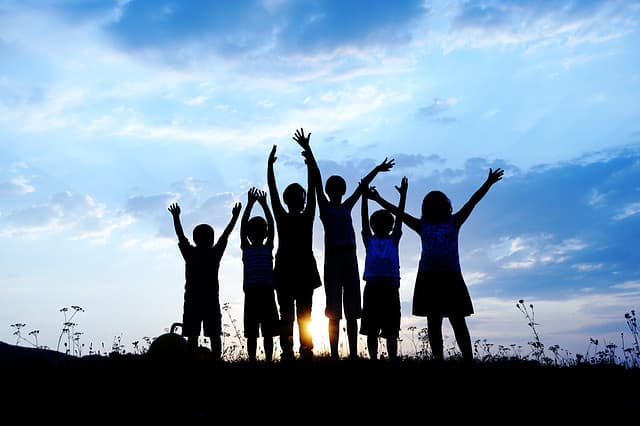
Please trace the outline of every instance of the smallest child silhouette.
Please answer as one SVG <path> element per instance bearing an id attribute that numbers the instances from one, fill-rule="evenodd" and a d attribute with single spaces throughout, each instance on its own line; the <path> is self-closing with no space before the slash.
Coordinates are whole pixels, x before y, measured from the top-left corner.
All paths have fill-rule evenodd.
<path id="1" fill-rule="evenodd" d="M 368 199 L 377 195 L 375 187 L 371 187 L 363 191 L 361 206 L 362 238 L 366 250 L 364 275 L 365 285 L 363 296 L 363 309 L 360 333 L 367 336 L 367 349 L 371 360 L 378 360 L 378 336 L 385 338 L 389 360 L 397 360 L 399 334 L 401 318 L 401 309 L 399 293 L 400 281 L 399 244 L 402 234 L 402 218 L 405 208 L 408 185 L 407 177 L 403 177 L 400 186 L 396 188 L 400 195 L 395 221 L 392 213 L 384 209 L 377 210 L 368 218 Z"/>
<path id="2" fill-rule="evenodd" d="M 221 312 L 219 298 L 219 284 L 218 275 L 221 258 L 226 248 L 229 236 L 238 219 L 242 204 L 236 203 L 232 210 L 232 218 L 214 245 L 214 230 L 209 224 L 198 224 L 193 231 L 193 239 L 195 246 L 191 244 L 184 234 L 180 219 L 181 210 L 177 203 L 172 203 L 168 209 L 173 218 L 174 228 L 179 241 L 178 246 L 185 262 L 185 285 L 182 328 L 182 333 L 187 339 L 188 347 L 195 353 L 198 347 L 198 340 L 202 327 L 204 336 L 209 337 L 211 344 L 211 350 L 214 360 L 219 360 L 221 356 Z"/>
<path id="3" fill-rule="evenodd" d="M 264 349 L 266 361 L 272 361 L 274 345 L 273 338 L 279 334 L 279 316 L 275 298 L 275 289 L 273 275 L 274 220 L 266 201 L 266 192 L 253 187 L 248 192 L 248 202 L 242 217 L 240 227 L 241 248 L 244 274 L 243 278 L 244 304 L 244 334 L 247 339 L 248 355 L 250 361 L 256 361 L 257 342 L 261 330 Z M 260 216 L 249 217 L 252 209 L 257 201 L 264 211 L 266 219 Z"/>

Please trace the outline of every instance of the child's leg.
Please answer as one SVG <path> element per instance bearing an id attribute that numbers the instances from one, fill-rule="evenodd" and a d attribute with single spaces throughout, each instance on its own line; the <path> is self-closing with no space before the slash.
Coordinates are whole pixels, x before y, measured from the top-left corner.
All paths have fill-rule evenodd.
<path id="1" fill-rule="evenodd" d="M 209 337 L 211 344 L 212 360 L 217 361 L 221 359 L 221 338 L 218 334 L 213 336 L 209 336 Z"/>
<path id="2" fill-rule="evenodd" d="M 328 324 L 328 331 L 330 346 L 331 357 L 334 359 L 338 359 L 339 357 L 338 347 L 339 343 L 339 333 L 340 319 L 329 319 Z"/>
<path id="3" fill-rule="evenodd" d="M 386 344 L 387 348 L 388 356 L 390 360 L 397 360 L 398 347 L 398 343 L 397 338 L 386 338 Z"/>
<path id="4" fill-rule="evenodd" d="M 443 360 L 443 348 L 442 327 L 443 315 L 428 315 L 427 317 L 428 335 L 429 341 L 434 359 L 438 361 Z"/>
<path id="5" fill-rule="evenodd" d="M 247 348 L 249 361 L 255 361 L 256 359 L 257 345 L 257 338 L 255 337 L 248 337 L 247 340 Z"/>
<path id="6" fill-rule="evenodd" d="M 280 310 L 280 345 L 282 353 L 282 360 L 289 360 L 293 359 L 293 342 L 294 312 L 294 300 L 292 295 L 289 292 L 282 290 L 277 291 L 278 302 Z"/>
<path id="7" fill-rule="evenodd" d="M 456 340 L 457 343 L 462 355 L 465 362 L 471 362 L 473 358 L 472 346 L 469 331 L 467 326 L 466 321 L 464 316 L 450 316 L 449 320 L 453 329 Z"/>
<path id="8" fill-rule="evenodd" d="M 265 357 L 266 361 L 271 362 L 273 357 L 274 344 L 273 337 L 269 336 L 267 336 L 263 338 L 263 340 L 265 353 Z"/>
<path id="9" fill-rule="evenodd" d="M 378 344 L 378 340 L 377 336 L 373 334 L 369 334 L 367 337 L 367 347 L 370 359 L 373 360 L 377 360 Z"/>
<path id="10" fill-rule="evenodd" d="M 197 351 L 198 345 L 199 336 L 195 335 L 190 335 L 192 336 L 187 336 L 187 344 L 190 351 L 190 352 L 194 353 Z"/>
<path id="11" fill-rule="evenodd" d="M 358 328 L 357 319 L 347 319 L 347 332 L 349 347 L 349 358 L 353 359 L 357 358 L 358 349 L 357 346 L 358 332 Z"/>
<path id="12" fill-rule="evenodd" d="M 296 312 L 300 342 L 300 355 L 305 358 L 309 358 L 313 356 L 313 337 L 311 331 L 311 320 L 312 308 L 313 290 L 304 290 L 306 291 L 301 291 L 296 300 Z"/>

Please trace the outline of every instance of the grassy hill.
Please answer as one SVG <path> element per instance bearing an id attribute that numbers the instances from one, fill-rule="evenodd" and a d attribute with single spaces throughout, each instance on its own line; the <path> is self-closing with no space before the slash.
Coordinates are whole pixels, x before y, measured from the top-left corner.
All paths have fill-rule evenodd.
<path id="1" fill-rule="evenodd" d="M 83 424 L 105 420 L 110 423 L 145 424 L 170 421 L 179 424 L 259 421 L 278 424 L 326 424 L 352 422 L 432 423 L 435 418 L 442 418 L 438 423 L 463 419 L 481 422 L 492 421 L 519 421 L 517 417 L 502 417 L 508 414 L 546 422 L 560 415 L 575 418 L 589 418 L 594 415 L 637 420 L 640 407 L 640 369 L 605 364 L 564 367 L 544 366 L 534 361 L 508 360 L 480 362 L 468 367 L 453 360 L 438 364 L 428 360 L 403 359 L 395 363 L 363 359 L 335 361 L 322 356 L 310 361 L 298 360 L 288 363 L 215 362 L 209 359 L 152 360 L 148 355 L 116 354 L 105 356 L 69 357 L 49 351 L 23 348 L 10 355 L 11 344 L 0 347 L 1 374 L 5 395 L 2 400 L 5 415 L 20 420 L 35 420 L 39 423 L 59 422 Z"/>

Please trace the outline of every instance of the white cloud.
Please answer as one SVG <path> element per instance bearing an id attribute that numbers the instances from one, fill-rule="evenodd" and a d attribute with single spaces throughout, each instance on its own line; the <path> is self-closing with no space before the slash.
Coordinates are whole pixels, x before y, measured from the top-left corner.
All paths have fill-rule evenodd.
<path id="1" fill-rule="evenodd" d="M 589 272 L 602 269 L 604 265 L 601 263 L 578 263 L 580 264 L 575 264 L 571 265 L 571 268 L 576 269 L 581 272 Z"/>
<path id="2" fill-rule="evenodd" d="M 559 5 L 554 2 L 538 2 L 524 3 L 518 2 L 489 4 L 481 6 L 473 2 L 457 2 L 452 10 L 454 14 L 449 31 L 436 34 L 445 54 L 464 47 L 481 48 L 488 48 L 501 45 L 525 45 L 530 52 L 551 45 L 560 45 L 575 47 L 586 43 L 597 44 L 620 38 L 637 28 L 637 22 L 629 17 L 630 5 L 624 2 L 580 3 Z"/>
<path id="3" fill-rule="evenodd" d="M 563 263 L 570 259 L 571 253 L 583 250 L 589 246 L 586 243 L 578 239 L 566 239 L 558 242 L 554 241 L 555 237 L 550 234 L 542 234 L 538 235 L 525 235 L 514 237 L 502 237 L 498 243 L 493 245 L 490 249 L 493 259 L 506 269 L 527 269 L 537 266 L 556 263 Z"/>
<path id="4" fill-rule="evenodd" d="M 636 214 L 640 213 L 640 202 L 635 202 L 624 205 L 621 209 L 620 208 L 617 214 L 613 216 L 613 220 L 623 220 L 636 215 Z"/>
<path id="5" fill-rule="evenodd" d="M 30 193 L 35 191 L 35 187 L 31 185 L 28 178 L 21 176 L 11 178 L 8 182 L 0 182 L 0 195 L 20 195 Z"/>
<path id="6" fill-rule="evenodd" d="M 606 198 L 606 194 L 601 192 L 597 189 L 593 189 L 589 195 L 588 197 L 587 204 L 592 207 L 593 207 L 599 206 L 604 204 Z"/>
<path id="7" fill-rule="evenodd" d="M 111 235 L 114 230 L 130 225 L 134 221 L 130 215 L 113 213 L 108 212 L 105 205 L 97 202 L 89 195 L 73 193 L 69 191 L 64 191 L 52 195 L 46 203 L 37 204 L 11 212 L 3 217 L 0 230 L 0 236 L 5 238 L 36 239 L 44 238 L 68 230 L 68 237 L 75 239 L 84 239 L 96 242 L 104 242 Z"/>
<path id="8" fill-rule="evenodd" d="M 622 283 L 613 285 L 611 286 L 612 288 L 621 289 L 639 289 L 640 291 L 640 281 L 636 280 L 637 281 L 626 281 Z"/>

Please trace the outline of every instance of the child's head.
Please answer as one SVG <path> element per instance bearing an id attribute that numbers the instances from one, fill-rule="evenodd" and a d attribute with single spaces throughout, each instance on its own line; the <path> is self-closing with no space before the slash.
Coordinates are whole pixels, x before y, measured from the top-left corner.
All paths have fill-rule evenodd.
<path id="1" fill-rule="evenodd" d="M 203 247 L 208 248 L 213 247 L 214 239 L 214 230 L 210 225 L 206 224 L 200 224 L 195 227 L 193 231 L 193 239 L 197 247 Z"/>
<path id="2" fill-rule="evenodd" d="M 261 245 L 267 236 L 268 230 L 268 226 L 266 221 L 263 217 L 255 216 L 248 220 L 247 225 L 246 234 L 248 239 L 252 245 Z"/>
<path id="3" fill-rule="evenodd" d="M 440 223 L 445 221 L 452 213 L 452 207 L 450 199 L 441 191 L 431 191 L 424 197 L 422 205 L 422 220 L 431 223 Z"/>
<path id="4" fill-rule="evenodd" d="M 394 224 L 394 216 L 386 210 L 382 209 L 376 211 L 371 215 L 370 220 L 370 225 L 374 235 L 381 237 L 389 236 L 393 228 Z"/>
<path id="5" fill-rule="evenodd" d="M 325 190 L 327 194 L 330 201 L 340 201 L 342 197 L 346 192 L 346 183 L 344 179 L 340 176 L 332 175 L 327 180 L 325 184 Z"/>
<path id="6" fill-rule="evenodd" d="M 304 208 L 306 197 L 306 191 L 300 184 L 296 183 L 292 183 L 286 187 L 283 193 L 283 199 L 289 210 L 289 213 L 300 213 Z"/>

